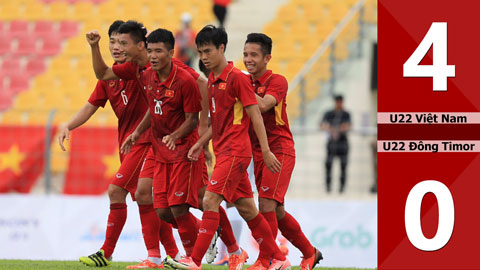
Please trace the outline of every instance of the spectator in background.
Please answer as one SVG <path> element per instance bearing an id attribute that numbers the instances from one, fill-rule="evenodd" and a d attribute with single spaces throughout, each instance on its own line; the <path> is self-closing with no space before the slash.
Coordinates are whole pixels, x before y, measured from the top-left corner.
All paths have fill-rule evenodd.
<path id="1" fill-rule="evenodd" d="M 338 95 L 334 97 L 335 103 L 335 109 L 325 113 L 320 125 L 322 130 L 326 130 L 328 134 L 326 166 L 326 186 L 327 192 L 331 192 L 331 171 L 333 160 L 337 155 L 340 159 L 341 164 L 340 187 L 340 193 L 344 192 L 346 181 L 346 172 L 348 156 L 348 144 L 347 133 L 350 129 L 351 123 L 349 112 L 345 111 L 343 107 L 343 96 Z"/>
<path id="2" fill-rule="evenodd" d="M 193 57 L 194 59 L 196 55 L 196 51 L 195 38 L 196 34 L 191 28 L 191 22 L 192 18 L 189 13 L 183 13 L 181 17 L 182 27 L 175 35 L 176 48 L 175 50 L 176 54 L 176 58 L 180 59 L 184 63 L 189 66 L 193 68 L 192 64 Z"/>
<path id="3" fill-rule="evenodd" d="M 229 3 L 230 5 L 231 0 L 214 0 L 214 5 L 213 10 L 216 17 L 219 22 L 219 27 L 224 28 L 224 22 L 227 14 L 227 10 Z"/>

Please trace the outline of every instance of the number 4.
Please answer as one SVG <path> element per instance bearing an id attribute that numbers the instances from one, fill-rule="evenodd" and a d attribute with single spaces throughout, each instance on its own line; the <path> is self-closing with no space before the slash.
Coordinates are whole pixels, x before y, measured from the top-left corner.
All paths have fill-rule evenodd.
<path id="1" fill-rule="evenodd" d="M 434 22 L 421 42 L 414 52 L 404 64 L 403 69 L 403 77 L 433 77 L 433 91 L 447 91 L 447 77 L 455 77 L 455 65 L 447 65 L 447 22 Z M 432 45 L 433 45 L 433 65 L 418 65 L 425 56 Z"/>

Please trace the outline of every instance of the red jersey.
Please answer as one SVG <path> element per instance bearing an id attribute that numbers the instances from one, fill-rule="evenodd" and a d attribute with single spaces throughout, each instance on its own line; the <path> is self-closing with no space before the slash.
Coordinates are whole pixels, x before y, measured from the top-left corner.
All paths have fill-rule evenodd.
<path id="1" fill-rule="evenodd" d="M 150 63 L 143 67 L 141 67 L 135 62 L 127 62 L 120 65 L 113 65 L 112 69 L 116 76 L 122 79 L 127 80 L 135 80 L 140 88 L 140 89 L 144 89 L 145 87 L 142 77 L 143 72 L 149 68 L 150 68 Z M 195 80 L 198 79 L 199 75 L 197 72 L 176 58 L 172 58 L 172 62 L 182 68 L 188 71 Z"/>
<path id="2" fill-rule="evenodd" d="M 156 71 L 149 69 L 143 74 L 143 78 L 146 88 L 146 93 L 152 119 L 152 143 L 155 154 L 156 160 L 162 162 L 167 162 L 188 161 L 187 155 L 190 148 L 199 139 L 197 127 L 189 134 L 175 142 L 176 145 L 173 151 L 169 150 L 162 141 L 163 137 L 170 134 L 179 128 L 185 120 L 185 113 L 197 113 L 201 111 L 201 95 L 197 83 L 189 72 L 172 63 L 172 68 L 170 73 L 165 81 L 160 82 Z"/>
<path id="3" fill-rule="evenodd" d="M 143 118 L 148 108 L 148 105 L 141 92 L 136 90 L 137 86 L 136 82 L 132 80 L 119 80 L 98 81 L 95 89 L 92 93 L 88 101 L 91 105 L 104 107 L 108 99 L 118 119 L 118 137 L 119 147 L 123 143 L 127 136 L 132 133 Z M 140 138 L 138 143 L 150 142 L 150 130 L 146 131 Z"/>
<path id="4" fill-rule="evenodd" d="M 232 62 L 229 62 L 227 66 L 217 78 L 214 78 L 213 72 L 209 75 L 208 82 L 210 108 L 210 112 L 212 127 L 212 141 L 214 152 L 216 156 L 223 155 L 246 157 L 252 157 L 248 131 L 250 124 L 250 119 L 244 108 L 257 103 L 253 88 L 248 77 L 243 74 L 240 70 L 234 67 Z"/>
<path id="5" fill-rule="evenodd" d="M 251 77 L 249 77 L 256 94 L 263 98 L 266 94 L 273 96 L 276 100 L 277 105 L 276 105 L 268 111 L 262 114 L 270 150 L 276 154 L 285 154 L 295 156 L 295 153 L 293 137 L 289 127 L 288 119 L 286 109 L 286 99 L 288 88 L 288 82 L 282 75 L 271 73 L 273 71 L 269 70 L 254 82 Z M 260 145 L 253 129 L 254 128 L 250 128 L 250 136 L 252 144 L 252 148 L 254 153 L 254 160 L 259 160 L 263 158 L 261 151 Z"/>

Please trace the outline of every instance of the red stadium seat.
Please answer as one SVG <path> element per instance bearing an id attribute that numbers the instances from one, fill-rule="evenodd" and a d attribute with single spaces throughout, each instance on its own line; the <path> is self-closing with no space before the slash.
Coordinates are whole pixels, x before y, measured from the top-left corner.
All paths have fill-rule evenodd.
<path id="1" fill-rule="evenodd" d="M 12 45 L 11 47 L 12 42 L 12 38 L 8 35 L 2 34 L 0 34 L 0 55 L 6 56 L 9 55 L 12 51 L 11 52 Z"/>
<path id="2" fill-rule="evenodd" d="M 1 67 L 1 73 L 5 75 L 10 75 L 17 74 L 23 72 L 21 71 L 20 60 L 17 58 L 6 58 L 8 59 L 3 59 L 3 61 Z"/>
<path id="3" fill-rule="evenodd" d="M 52 56 L 57 54 L 60 53 L 62 46 L 62 39 L 57 35 L 51 35 L 47 37 L 42 38 L 44 39 L 43 40 L 41 48 L 39 52 L 39 55 L 44 56 Z"/>
<path id="4" fill-rule="evenodd" d="M 15 56 L 25 56 L 32 55 L 37 53 L 36 39 L 34 37 L 30 36 L 20 36 L 22 37 L 18 37 L 18 46 L 14 53 Z"/>
<path id="5" fill-rule="evenodd" d="M 0 86 L 0 111 L 2 111 L 8 109 L 10 106 L 11 108 L 12 102 L 13 97 L 11 93 L 11 92 L 8 91 Z"/>
<path id="6" fill-rule="evenodd" d="M 31 59 L 30 58 L 26 65 L 25 71 L 28 75 L 30 77 L 35 76 L 39 74 L 44 72 L 46 70 L 46 66 L 45 59 L 39 57 L 35 57 Z"/>
<path id="7" fill-rule="evenodd" d="M 34 26 L 33 32 L 35 36 L 40 37 L 44 37 L 48 36 L 52 34 L 54 29 L 54 23 L 51 21 L 37 21 Z"/>
<path id="8" fill-rule="evenodd" d="M 29 87 L 29 79 L 27 75 L 28 74 L 20 73 L 19 74 L 15 74 L 10 76 L 10 92 L 13 94 L 17 94 L 28 89 Z"/>
<path id="9" fill-rule="evenodd" d="M 17 37 L 15 38 L 21 37 L 27 35 L 29 31 L 28 30 L 29 24 L 27 21 L 13 20 L 15 21 L 11 21 L 9 27 L 9 34 L 13 37 Z"/>
<path id="10" fill-rule="evenodd" d="M 62 38 L 66 38 L 71 37 L 77 34 L 79 26 L 78 27 L 78 22 L 72 21 L 63 21 L 60 23 L 59 30 L 59 34 Z"/>

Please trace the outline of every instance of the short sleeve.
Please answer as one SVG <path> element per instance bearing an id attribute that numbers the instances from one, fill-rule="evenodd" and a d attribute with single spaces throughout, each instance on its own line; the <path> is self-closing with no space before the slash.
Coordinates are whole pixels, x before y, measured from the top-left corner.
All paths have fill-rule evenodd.
<path id="1" fill-rule="evenodd" d="M 345 123 L 351 123 L 351 119 L 350 114 L 349 112 L 345 112 L 344 114 L 344 118 L 342 122 Z"/>
<path id="2" fill-rule="evenodd" d="M 193 113 L 200 112 L 201 110 L 201 97 L 199 89 L 197 83 L 192 79 L 194 78 L 189 78 L 184 81 L 184 84 L 181 91 L 182 91 L 183 102 L 184 112 L 189 113 Z"/>
<path id="3" fill-rule="evenodd" d="M 279 104 L 286 98 L 286 96 L 288 89 L 288 83 L 284 77 L 282 76 L 275 76 L 270 83 L 265 92 L 265 96 L 267 94 L 272 96 L 276 99 L 276 103 Z"/>
<path id="4" fill-rule="evenodd" d="M 251 84 L 250 79 L 242 74 L 237 74 L 234 79 L 234 87 L 235 95 L 242 103 L 243 107 L 246 107 L 252 105 L 257 104 L 257 102 L 253 86 Z"/>
<path id="5" fill-rule="evenodd" d="M 322 123 L 330 123 L 330 117 L 331 119 L 330 115 L 330 111 L 327 111 L 324 115 L 322 121 Z"/>
<path id="6" fill-rule="evenodd" d="M 134 62 L 127 62 L 125 63 L 112 66 L 112 69 L 115 75 L 124 80 L 132 80 L 136 79 L 137 72 L 138 68 L 138 65 Z"/>
<path id="7" fill-rule="evenodd" d="M 200 75 L 192 68 L 185 64 L 177 58 L 172 58 L 172 62 L 176 65 L 189 73 L 195 80 L 196 81 Z"/>
<path id="8" fill-rule="evenodd" d="M 88 101 L 91 104 L 98 107 L 99 106 L 104 107 L 108 99 L 107 90 L 107 82 L 109 81 L 98 81 L 97 84 Z"/>

